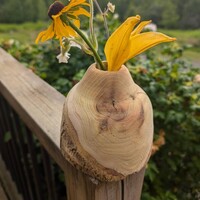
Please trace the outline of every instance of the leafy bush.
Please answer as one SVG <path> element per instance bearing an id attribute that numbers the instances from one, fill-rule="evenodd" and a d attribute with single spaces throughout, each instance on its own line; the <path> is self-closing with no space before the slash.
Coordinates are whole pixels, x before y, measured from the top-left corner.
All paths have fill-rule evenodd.
<path id="1" fill-rule="evenodd" d="M 194 81 L 195 74 L 200 74 L 200 68 L 195 69 L 188 63 L 182 59 L 183 49 L 176 44 L 170 45 L 162 46 L 162 50 L 150 51 L 143 55 L 132 60 L 127 65 L 133 77 L 134 81 L 144 89 L 152 101 L 154 112 L 155 135 L 154 150 L 157 151 L 152 157 L 147 167 L 142 198 L 144 200 L 175 200 L 179 199 L 188 200 L 196 200 L 200 198 L 200 162 L 199 158 L 200 152 L 200 83 Z M 56 57 L 59 52 L 58 43 L 53 41 L 40 46 L 32 45 L 22 45 L 15 41 L 7 41 L 0 45 L 21 62 L 23 63 L 42 78 L 61 92 L 66 95 L 72 86 L 80 80 L 88 66 L 93 62 L 91 58 L 85 55 L 77 49 L 72 49 L 71 54 L 74 54 L 70 59 L 68 64 L 58 64 Z M 99 35 L 101 41 L 100 46 L 101 52 L 104 45 L 104 40 L 103 36 Z"/>
<path id="2" fill-rule="evenodd" d="M 200 152 L 200 148 L 199 144 L 200 138 L 200 83 L 194 81 L 195 74 L 199 74 L 200 69 L 195 69 L 186 62 L 181 59 L 182 53 L 182 49 L 175 44 L 173 45 L 164 47 L 160 56 L 149 52 L 147 55 L 147 59 L 138 59 L 134 61 L 132 65 L 128 65 L 135 81 L 137 83 L 146 91 L 152 102 L 154 110 L 155 138 L 161 138 L 161 132 L 164 136 L 165 144 L 152 158 L 147 169 L 147 174 L 145 183 L 143 199 L 160 199 L 199 199 L 200 191 L 200 162 L 199 158 Z"/>
<path id="3" fill-rule="evenodd" d="M 59 64 L 56 55 L 58 55 L 60 50 L 57 42 L 51 41 L 43 45 L 34 45 L 20 44 L 18 41 L 11 40 L 3 42 L 1 46 L 11 54 L 18 60 L 33 71 L 35 73 L 54 87 L 62 93 L 66 95 L 72 86 L 80 79 L 76 80 L 78 74 L 88 66 L 88 63 L 92 63 L 92 58 L 85 55 L 77 49 L 71 49 L 71 54 L 76 55 L 76 56 L 71 57 L 68 64 Z"/>

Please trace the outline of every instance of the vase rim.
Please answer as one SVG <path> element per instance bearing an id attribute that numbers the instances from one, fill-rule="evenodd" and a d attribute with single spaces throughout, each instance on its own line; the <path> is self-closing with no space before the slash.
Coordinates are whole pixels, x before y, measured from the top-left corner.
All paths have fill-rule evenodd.
<path id="1" fill-rule="evenodd" d="M 116 74 L 120 72 L 121 71 L 128 70 L 126 66 L 124 65 L 122 65 L 118 71 L 110 71 L 106 70 L 98 69 L 96 66 L 97 63 L 93 63 L 93 65 L 92 63 L 88 69 L 94 70 L 98 71 L 102 73 L 115 73 Z M 107 61 L 102 61 L 104 62 L 102 63 L 107 65 Z"/>

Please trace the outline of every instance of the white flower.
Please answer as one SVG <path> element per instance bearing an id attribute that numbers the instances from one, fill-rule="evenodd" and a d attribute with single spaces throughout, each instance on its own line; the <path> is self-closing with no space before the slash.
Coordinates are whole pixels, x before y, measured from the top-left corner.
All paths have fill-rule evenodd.
<path id="1" fill-rule="evenodd" d="M 157 31 L 157 25 L 153 23 L 149 23 L 151 24 L 147 24 L 144 28 L 144 29 L 155 32 Z"/>
<path id="2" fill-rule="evenodd" d="M 108 10 L 113 13 L 114 13 L 115 9 L 115 5 L 113 5 L 113 4 L 109 2 L 107 5 Z"/>
<path id="3" fill-rule="evenodd" d="M 113 19 L 119 19 L 119 14 L 115 13 L 113 16 Z"/>
<path id="4" fill-rule="evenodd" d="M 66 51 L 63 55 L 62 51 L 57 57 L 57 58 L 60 64 L 61 63 L 68 63 L 69 57 L 70 59 L 70 54 L 67 52 Z"/>
<path id="5" fill-rule="evenodd" d="M 80 49 L 81 49 L 81 45 L 80 45 L 74 41 L 71 40 L 70 43 L 71 48 L 72 47 L 76 47 Z"/>

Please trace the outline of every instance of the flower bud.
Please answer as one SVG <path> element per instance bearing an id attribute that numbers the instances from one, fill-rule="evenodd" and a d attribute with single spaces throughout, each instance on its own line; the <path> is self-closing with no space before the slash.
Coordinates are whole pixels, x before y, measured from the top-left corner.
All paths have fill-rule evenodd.
<path id="1" fill-rule="evenodd" d="M 115 5 L 113 5 L 113 4 L 109 2 L 107 5 L 108 10 L 113 13 L 114 13 L 115 9 Z"/>

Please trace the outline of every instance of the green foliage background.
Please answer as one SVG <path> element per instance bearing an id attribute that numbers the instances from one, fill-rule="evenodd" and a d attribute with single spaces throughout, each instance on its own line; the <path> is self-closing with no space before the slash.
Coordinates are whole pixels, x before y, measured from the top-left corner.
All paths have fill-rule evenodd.
<path id="1" fill-rule="evenodd" d="M 161 0 L 114 0 L 116 1 L 111 1 L 116 5 L 116 9 L 120 16 L 120 19 L 123 20 L 129 16 L 132 16 L 137 14 L 141 15 L 144 19 L 148 19 L 146 20 L 152 19 L 154 23 L 155 23 L 160 27 L 166 28 L 185 29 L 195 29 L 200 28 L 200 13 L 199 15 L 200 1 L 198 0 L 189 0 L 191 1 L 183 0 L 169 0 L 165 1 Z M 107 3 L 107 0 L 102 0 L 98 2 L 103 6 L 101 7 L 105 7 Z"/>
<path id="2" fill-rule="evenodd" d="M 159 26 L 164 28 L 187 29 L 195 29 L 200 28 L 200 13 L 199 15 L 200 1 L 198 0 L 169 0 L 165 1 L 161 0 L 113 0 L 112 3 L 116 5 L 116 9 L 120 16 L 120 19 L 123 20 L 129 16 L 132 16 L 137 14 L 141 15 L 145 19 L 152 19 L 154 23 L 158 24 Z M 1 0 L 0 23 L 20 23 L 30 21 L 47 20 L 47 15 L 46 15 L 49 5 L 54 2 L 51 0 Z M 107 0 L 100 0 L 99 2 L 102 7 L 105 7 L 108 2 Z M 67 4 L 68 0 L 62 0 L 63 4 Z"/>
<path id="3" fill-rule="evenodd" d="M 200 83 L 194 82 L 194 77 L 200 73 L 200 68 L 195 68 L 182 58 L 183 50 L 185 50 L 176 43 L 171 44 L 162 45 L 155 51 L 151 50 L 141 56 L 138 56 L 126 64 L 135 82 L 143 88 L 151 99 L 154 108 L 155 142 L 160 138 L 160 132 L 163 132 L 162 139 L 166 142 L 159 145 L 157 144 L 158 150 L 152 157 L 147 167 L 142 198 L 142 200 L 199 200 L 200 192 L 200 162 L 199 158 L 200 152 Z M 56 57 L 59 53 L 59 45 L 57 41 L 50 41 L 40 45 L 28 44 L 23 45 L 18 42 L 13 40 L 2 42 L 1 46 L 5 49 L 34 72 L 62 93 L 66 95 L 73 85 L 75 85 L 82 77 L 88 66 L 94 62 L 92 58 L 84 54 L 81 50 L 74 48 L 70 51 L 71 57 L 68 64 L 58 64 Z M 104 30 L 101 19 L 97 17 L 96 22 L 98 28 L 94 31 L 98 34 L 100 56 L 103 57 L 103 48 L 105 43 Z M 118 25 L 119 21 L 110 18 L 108 21 L 111 33 Z"/>

